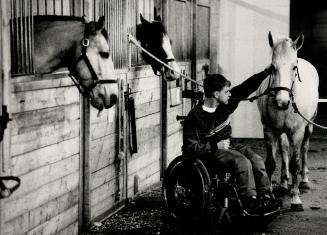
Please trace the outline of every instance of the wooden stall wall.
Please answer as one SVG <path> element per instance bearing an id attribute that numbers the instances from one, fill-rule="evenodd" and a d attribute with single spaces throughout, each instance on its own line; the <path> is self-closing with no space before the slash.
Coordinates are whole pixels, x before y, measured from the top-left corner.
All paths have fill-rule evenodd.
<path id="1" fill-rule="evenodd" d="M 270 48 L 268 42 L 268 33 L 270 30 L 273 34 L 289 36 L 289 24 L 290 4 L 290 0 L 278 0 L 274 1 L 264 0 L 220 0 L 219 9 L 219 26 L 220 32 L 217 38 L 219 46 L 217 52 L 220 71 L 223 74 L 232 82 L 232 86 L 239 84 L 252 75 L 263 70 L 271 62 L 270 53 Z M 259 113 L 255 103 L 246 102 L 242 102 L 236 112 L 232 115 L 233 137 L 244 138 L 262 138 L 263 136 Z"/>
<path id="2" fill-rule="evenodd" d="M 117 78 L 124 81 L 124 91 L 130 91 L 129 97 L 134 99 L 135 103 L 136 128 L 138 153 L 131 153 L 129 134 L 126 129 L 125 141 L 126 147 L 125 157 L 120 163 L 118 157 L 118 127 L 117 104 L 109 110 L 103 111 L 99 118 L 97 110 L 90 108 L 89 113 L 90 126 L 89 151 L 88 162 L 90 167 L 89 190 L 88 208 L 89 212 L 88 219 L 92 221 L 98 220 L 113 212 L 128 197 L 134 197 L 135 194 L 160 181 L 161 150 L 160 121 L 161 112 L 160 101 L 161 97 L 160 86 L 160 78 L 153 74 L 151 67 L 144 64 L 137 49 L 132 44 L 131 70 L 128 69 L 128 50 L 127 33 L 135 34 L 136 25 L 140 23 L 139 14 L 142 13 L 144 17 L 150 21 L 154 20 L 154 11 L 157 1 L 153 0 L 123 0 L 114 0 L 110 1 L 98 1 L 96 6 L 91 2 L 87 8 L 95 21 L 104 11 L 106 18 L 107 28 L 110 35 L 110 43 L 116 71 Z M 128 111 L 124 109 L 124 120 L 128 126 Z"/>
<path id="3" fill-rule="evenodd" d="M 5 163 L 8 167 L 10 174 L 20 177 L 22 186 L 9 198 L 3 200 L 3 209 L 2 234 L 77 234 L 79 225 L 80 175 L 80 121 L 81 117 L 79 92 L 64 71 L 46 75 L 27 75 L 33 73 L 30 49 L 32 40 L 27 35 L 32 30 L 32 26 L 28 20 L 19 22 L 11 21 L 11 38 L 13 59 L 10 83 L 10 105 L 9 110 L 12 116 L 12 120 L 10 124 L 10 146 L 8 150 L 10 156 Z M 34 14 L 47 14 L 70 15 L 74 7 L 80 5 L 68 0 L 56 1 L 31 1 L 12 0 L 8 6 L 7 11 L 12 13 L 10 18 L 25 17 Z M 16 55 L 23 57 L 20 63 L 16 63 Z M 14 43 L 17 38 L 25 42 L 18 44 Z"/>
<path id="4" fill-rule="evenodd" d="M 155 12 L 160 15 L 162 3 L 176 3 L 176 8 L 170 5 L 169 18 L 167 28 L 173 42 L 173 50 L 183 73 L 191 77 L 192 48 L 195 44 L 193 37 L 193 13 L 199 11 L 201 25 L 211 21 L 211 10 L 194 7 L 193 1 L 179 0 L 162 1 L 158 0 L 82 0 L 49 0 L 45 1 L 32 1 L 32 14 L 80 15 L 85 14 L 92 20 L 97 20 L 101 15 L 106 15 L 106 27 L 109 33 L 109 41 L 118 80 L 124 80 L 124 91 L 129 91 L 135 102 L 136 128 L 138 152 L 132 154 L 130 150 L 129 128 L 122 129 L 126 132 L 124 142 L 126 151 L 123 160 L 118 165 L 118 142 L 119 130 L 117 105 L 100 113 L 89 105 L 87 101 L 83 101 L 67 75 L 67 70 L 47 75 L 26 75 L 32 71 L 20 72 L 20 76 L 11 77 L 10 110 L 12 114 L 10 154 L 9 158 L 10 173 L 19 176 L 22 180 L 22 186 L 8 199 L 1 201 L 5 204 L 4 217 L 4 234 L 52 234 L 77 234 L 83 225 L 88 226 L 90 222 L 98 220 L 108 215 L 128 197 L 132 197 L 156 183 L 160 182 L 162 162 L 162 85 L 161 78 L 153 74 L 151 67 L 143 62 L 137 49 L 132 45 L 132 68 L 128 68 L 127 32 L 135 35 L 135 27 L 139 20 L 139 12 L 148 19 L 153 21 Z M 176 119 L 176 115 L 187 115 L 191 107 L 190 100 L 180 98 L 182 89 L 192 89 L 191 83 L 180 80 L 167 83 L 167 164 L 181 153 L 182 139 L 182 127 Z M 208 49 L 212 42 L 208 27 L 204 28 L 199 27 L 199 31 L 204 32 L 204 40 L 198 50 L 200 58 L 196 67 L 195 77 L 200 81 L 204 78 L 203 65 L 210 65 L 212 53 Z M 125 126 L 129 125 L 127 110 L 123 110 Z M 202 1 L 205 8 L 214 1 Z M 175 10 L 180 8 L 183 18 L 174 17 L 180 13 Z M 178 24 L 182 18 L 182 25 Z"/>
<path id="5" fill-rule="evenodd" d="M 78 90 L 72 84 L 69 77 L 59 74 L 60 79 L 52 75 L 41 81 L 32 77 L 20 77 L 12 80 L 11 101 L 13 105 L 11 109 L 12 114 L 11 133 L 11 174 L 21 177 L 21 187 L 9 199 L 5 199 L 5 234 L 41 233 L 45 234 L 56 233 L 77 233 L 78 223 L 79 175 L 80 153 L 79 149 L 80 143 L 80 107 Z"/>

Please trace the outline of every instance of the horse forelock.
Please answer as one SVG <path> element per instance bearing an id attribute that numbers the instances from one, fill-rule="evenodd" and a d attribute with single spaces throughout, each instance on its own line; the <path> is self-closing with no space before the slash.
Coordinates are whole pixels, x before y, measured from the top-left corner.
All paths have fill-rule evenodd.
<path id="1" fill-rule="evenodd" d="M 296 50 L 293 46 L 293 41 L 289 38 L 282 38 L 277 41 L 272 49 L 272 56 L 273 60 L 288 59 L 289 59 L 297 55 Z"/>
<path id="2" fill-rule="evenodd" d="M 161 22 L 159 21 L 154 21 L 151 23 L 146 25 L 142 24 L 138 25 L 137 28 L 136 37 L 144 44 L 161 44 L 164 37 L 167 33 L 165 28 Z"/>

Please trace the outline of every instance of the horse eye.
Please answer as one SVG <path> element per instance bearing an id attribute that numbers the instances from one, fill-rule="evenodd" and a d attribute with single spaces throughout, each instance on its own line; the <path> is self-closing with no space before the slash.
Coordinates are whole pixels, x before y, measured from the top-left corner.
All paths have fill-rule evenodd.
<path id="1" fill-rule="evenodd" d="M 293 69 L 294 72 L 297 68 L 297 66 L 294 66 Z"/>
<path id="2" fill-rule="evenodd" d="M 109 58 L 109 52 L 99 52 L 100 56 L 104 58 Z"/>

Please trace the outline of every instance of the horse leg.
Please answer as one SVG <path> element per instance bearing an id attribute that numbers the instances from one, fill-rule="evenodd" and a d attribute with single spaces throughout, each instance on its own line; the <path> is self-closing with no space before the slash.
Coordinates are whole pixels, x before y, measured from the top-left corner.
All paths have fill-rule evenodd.
<path id="1" fill-rule="evenodd" d="M 310 189 L 309 181 L 308 177 L 309 169 L 308 171 L 307 160 L 307 155 L 309 148 L 309 139 L 311 135 L 313 130 L 313 126 L 312 124 L 308 124 L 305 129 L 305 132 L 302 144 L 301 154 L 302 156 L 302 170 L 301 172 L 302 176 L 302 180 L 300 183 L 299 188 L 302 189 L 306 190 Z"/>
<path id="2" fill-rule="evenodd" d="M 282 134 L 279 138 L 278 141 L 279 139 L 280 152 L 282 157 L 281 176 L 280 188 L 282 193 L 285 194 L 288 192 L 288 182 L 290 177 L 289 166 L 289 143 L 288 138 L 286 134 Z"/>
<path id="3" fill-rule="evenodd" d="M 303 206 L 301 200 L 299 196 L 300 194 L 298 186 L 298 175 L 300 172 L 300 163 L 301 147 L 304 135 L 304 130 L 302 127 L 301 129 L 297 129 L 294 133 L 291 134 L 291 138 L 290 138 L 293 151 L 293 152 L 290 163 L 290 171 L 292 175 L 291 197 L 291 210 L 296 211 L 303 211 Z"/>
<path id="4" fill-rule="evenodd" d="M 271 182 L 272 177 L 274 170 L 275 172 L 276 164 L 276 157 L 277 143 L 277 139 L 273 132 L 271 131 L 265 131 L 264 133 L 264 137 L 266 141 L 267 155 L 265 162 L 266 171 L 270 181 Z"/>

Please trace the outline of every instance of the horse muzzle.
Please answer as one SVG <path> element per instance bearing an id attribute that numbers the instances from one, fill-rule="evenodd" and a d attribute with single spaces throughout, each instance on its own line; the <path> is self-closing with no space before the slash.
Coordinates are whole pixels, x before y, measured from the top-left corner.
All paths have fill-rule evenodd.
<path id="1" fill-rule="evenodd" d="M 168 81 L 173 81 L 179 78 L 181 76 L 177 73 L 180 73 L 180 69 L 177 63 L 173 59 L 173 61 L 168 62 L 168 66 L 172 68 L 173 70 L 166 68 L 165 69 L 165 76 Z"/>
<path id="2" fill-rule="evenodd" d="M 283 110 L 283 111 L 288 109 L 290 105 L 290 100 L 289 100 L 286 102 L 280 102 L 276 100 L 275 99 L 275 104 L 278 110 Z"/>

